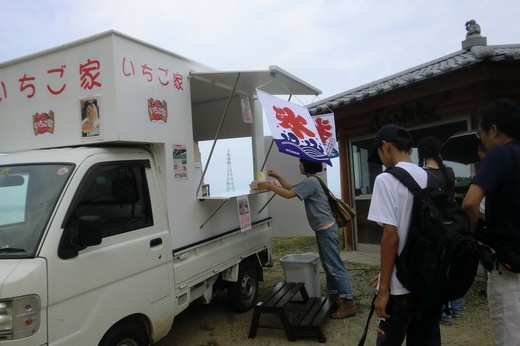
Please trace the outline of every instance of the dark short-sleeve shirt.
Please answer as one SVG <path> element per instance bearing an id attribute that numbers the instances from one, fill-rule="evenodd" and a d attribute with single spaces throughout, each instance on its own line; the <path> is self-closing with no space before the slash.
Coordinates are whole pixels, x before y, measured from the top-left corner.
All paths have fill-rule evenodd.
<path id="1" fill-rule="evenodd" d="M 309 177 L 301 182 L 293 186 L 293 190 L 299 199 L 304 201 L 307 218 L 310 226 L 313 230 L 316 230 L 323 226 L 331 223 L 335 220 L 327 197 L 323 188 L 317 178 L 313 177 Z"/>
<path id="2" fill-rule="evenodd" d="M 485 212 L 486 214 L 486 223 L 490 229 L 502 233 L 509 238 L 520 242 L 520 143 L 516 142 L 507 144 L 507 146 L 495 146 L 490 149 L 482 161 L 476 174 L 471 183 L 481 186 L 486 192 Z M 516 168 L 514 164 L 513 153 L 507 147 L 512 148 L 516 157 Z"/>

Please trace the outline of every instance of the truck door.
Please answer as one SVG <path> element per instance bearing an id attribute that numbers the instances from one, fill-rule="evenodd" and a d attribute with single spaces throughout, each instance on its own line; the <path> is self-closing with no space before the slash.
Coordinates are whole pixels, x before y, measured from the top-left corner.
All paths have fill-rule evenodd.
<path id="1" fill-rule="evenodd" d="M 104 333 L 116 322 L 130 315 L 147 315 L 153 323 L 164 322 L 165 304 L 161 304 L 169 294 L 169 280 L 168 259 L 172 256 L 169 247 L 169 235 L 164 221 L 155 222 L 164 218 L 162 211 L 155 212 L 151 209 L 160 205 L 148 160 L 99 163 L 92 166 L 84 176 L 72 201 L 65 219 L 56 262 L 49 265 L 49 340 L 63 340 L 56 344 L 79 345 L 85 340 L 96 344 Z M 80 218 L 85 217 L 98 220 L 99 229 L 92 228 L 92 232 L 100 232 L 100 245 L 83 245 L 78 240 Z"/>

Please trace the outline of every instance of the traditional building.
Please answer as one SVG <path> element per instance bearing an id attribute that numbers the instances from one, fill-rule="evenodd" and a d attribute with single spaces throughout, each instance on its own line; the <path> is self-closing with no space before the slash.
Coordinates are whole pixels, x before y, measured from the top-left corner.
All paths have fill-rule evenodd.
<path id="1" fill-rule="evenodd" d="M 462 43 L 462 49 L 451 54 L 333 96 L 309 105 L 309 110 L 312 115 L 334 112 L 340 151 L 341 196 L 355 206 L 357 213 L 356 221 L 346 230 L 345 245 L 349 248 L 364 251 L 378 251 L 382 229 L 374 223 L 366 221 L 374 180 L 384 167 L 366 162 L 369 150 L 376 132 L 384 125 L 391 123 L 398 124 L 408 129 L 416 142 L 426 135 L 433 135 L 444 141 L 457 132 L 478 128 L 479 112 L 489 101 L 502 97 L 508 97 L 520 102 L 520 44 L 487 45 L 487 39 L 481 35 L 480 26 L 473 20 L 466 23 L 466 38 Z M 466 188 L 474 166 L 448 162 L 458 175 L 459 189 Z"/>

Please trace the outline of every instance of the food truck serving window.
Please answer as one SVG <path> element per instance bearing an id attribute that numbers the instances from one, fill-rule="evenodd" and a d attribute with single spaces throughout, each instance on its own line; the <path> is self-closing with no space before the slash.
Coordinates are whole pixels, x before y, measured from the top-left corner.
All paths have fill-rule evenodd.
<path id="1" fill-rule="evenodd" d="M 273 95 L 319 95 L 321 91 L 276 66 L 270 66 L 268 70 L 253 71 L 213 72 L 193 72 L 190 76 L 190 83 L 192 107 L 192 118 L 193 138 L 197 145 L 206 141 L 216 142 L 217 140 L 234 139 L 240 138 L 249 141 L 251 148 L 249 158 L 240 157 L 240 161 L 249 160 L 252 167 L 253 158 L 258 157 L 254 143 L 263 143 L 263 138 L 257 141 L 258 136 L 263 136 L 263 126 L 261 109 L 259 115 L 255 111 L 261 108 L 255 106 L 256 90 L 259 89 Z M 229 191 L 228 181 L 225 170 L 219 178 L 223 186 L 211 186 L 211 191 Z M 261 167 L 254 167 L 249 172 L 248 184 L 254 178 L 254 172 Z M 249 190 L 249 185 L 236 186 L 236 190 Z M 214 160 L 225 161 L 225 156 L 220 155 Z M 214 159 L 209 156 L 208 161 Z M 203 168 L 209 164 L 207 161 Z M 243 170 L 243 164 L 239 168 Z"/>

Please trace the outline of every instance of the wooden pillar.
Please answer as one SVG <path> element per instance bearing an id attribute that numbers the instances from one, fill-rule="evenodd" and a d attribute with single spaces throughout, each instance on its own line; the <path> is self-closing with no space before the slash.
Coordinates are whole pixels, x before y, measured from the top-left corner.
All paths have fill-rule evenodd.
<path id="1" fill-rule="evenodd" d="M 350 194 L 350 181 L 348 165 L 348 156 L 347 141 L 344 127 L 342 127 L 337 129 L 337 133 L 339 154 L 339 160 L 340 168 L 339 166 L 340 176 L 341 198 L 347 203 L 351 205 Z M 353 238 L 352 234 L 353 230 L 351 221 L 343 230 L 344 248 L 348 250 L 353 250 Z"/>

